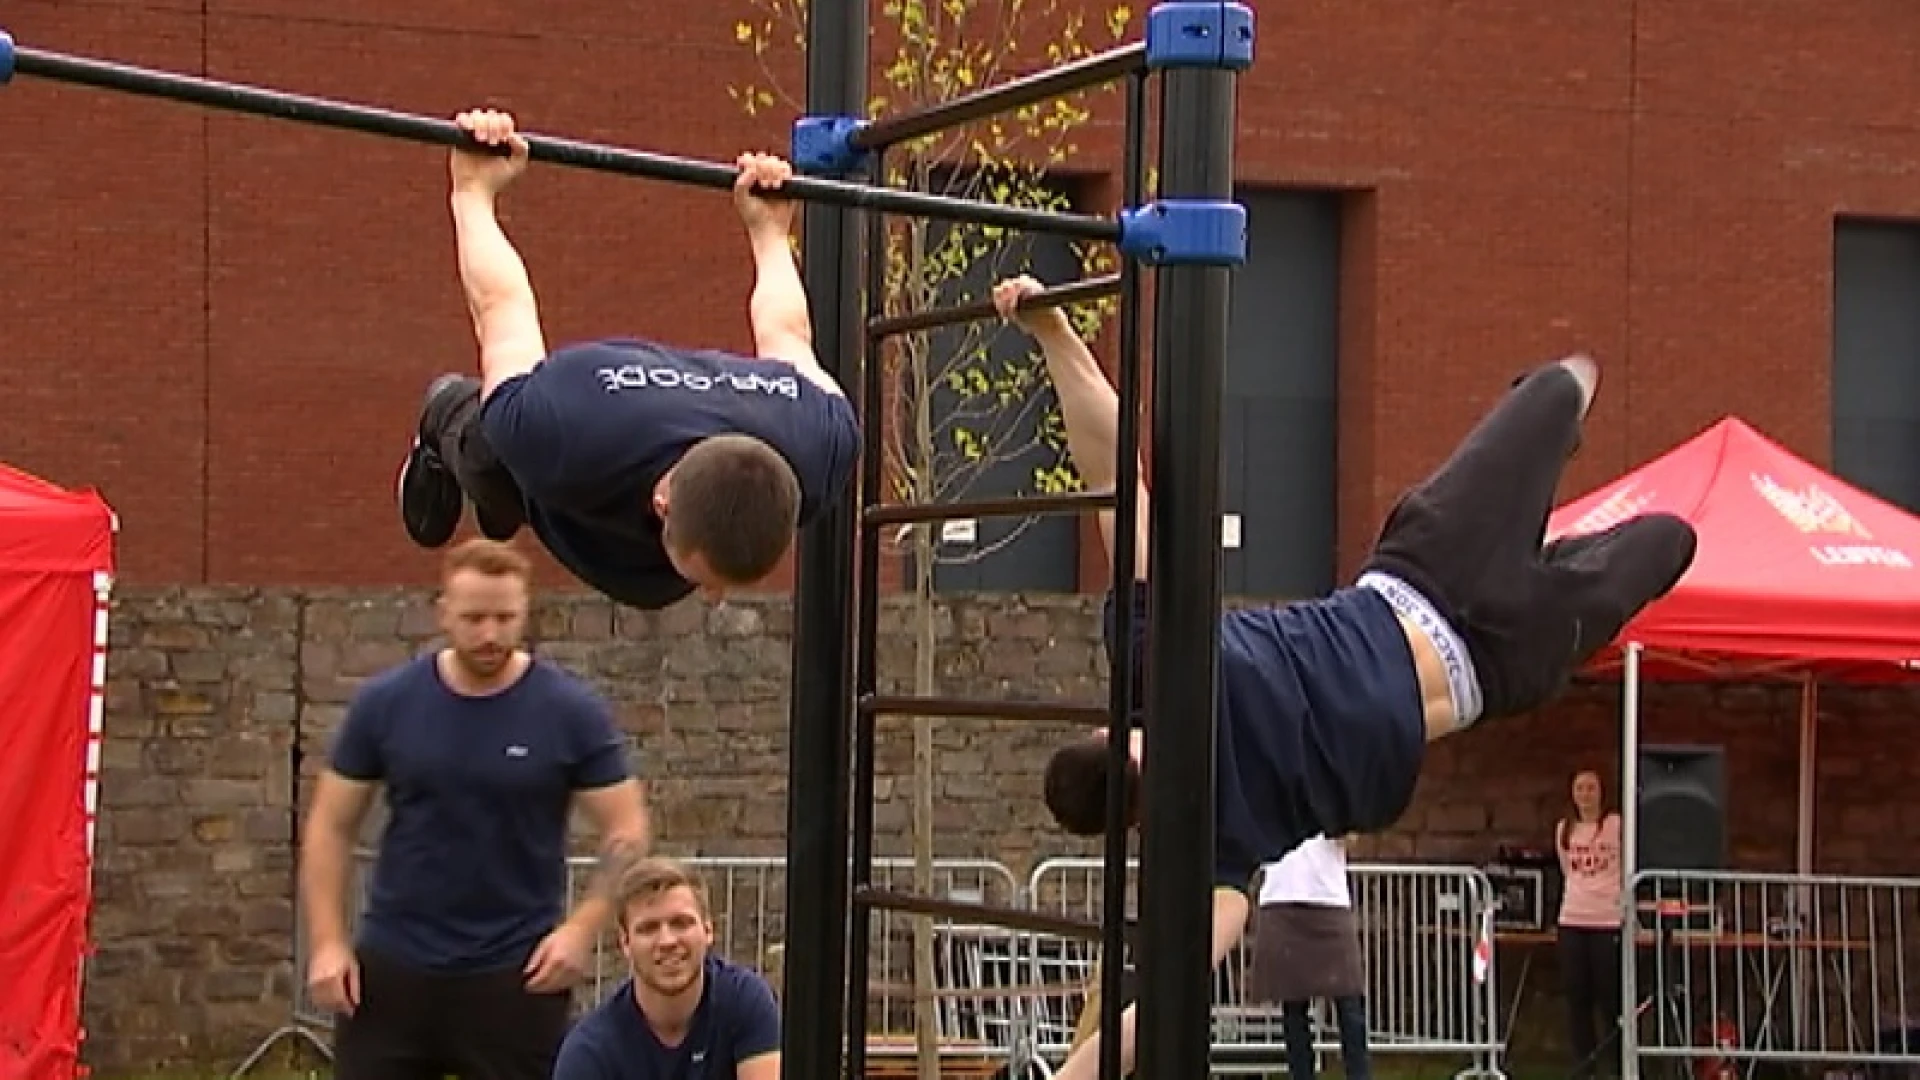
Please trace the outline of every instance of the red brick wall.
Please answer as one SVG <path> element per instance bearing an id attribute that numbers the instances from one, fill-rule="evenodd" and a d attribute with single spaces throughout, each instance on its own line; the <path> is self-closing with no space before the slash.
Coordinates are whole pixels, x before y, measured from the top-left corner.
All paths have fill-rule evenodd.
<path id="1" fill-rule="evenodd" d="M 1343 384 L 1342 552 L 1352 561 L 1393 493 L 1441 455 L 1520 365 L 1563 349 L 1593 349 L 1610 374 L 1568 494 L 1652 456 L 1724 413 L 1739 413 L 1816 461 L 1825 458 L 1831 215 L 1920 213 L 1920 133 L 1909 123 L 1920 75 L 1908 61 L 1920 24 L 1864 0 L 1806 0 L 1770 5 L 1617 1 L 1553 9 L 1514 0 L 1303 0 L 1262 10 L 1256 67 L 1242 83 L 1239 158 L 1245 181 L 1354 189 Z M 138 582 L 379 584 L 418 581 L 431 564 L 404 543 L 391 508 L 392 470 L 426 378 L 473 362 L 455 275 L 436 151 L 19 80 L 0 97 L 0 138 L 21 151 L 0 181 L 0 214 L 10 225 L 0 327 L 12 392 L 0 399 L 0 458 L 67 484 L 98 484 L 123 514 L 125 574 Z M 735 0 L 670 0 L 647 11 L 605 0 L 558 6 L 532 31 L 507 6 L 467 0 L 395 15 L 391 5 L 253 0 L 245 5 L 77 5 L 23 0 L 7 12 L 20 42 L 439 113 L 484 100 L 520 109 L 532 127 L 712 158 L 785 141 L 783 116 L 747 120 L 725 91 L 754 73 L 732 31 L 745 9 Z M 531 177 L 508 201 L 509 227 L 530 261 L 552 338 L 630 331 L 741 347 L 749 268 L 725 199 L 661 185 L 559 173 Z M 1110 116 L 1078 160 L 1118 160 Z"/>

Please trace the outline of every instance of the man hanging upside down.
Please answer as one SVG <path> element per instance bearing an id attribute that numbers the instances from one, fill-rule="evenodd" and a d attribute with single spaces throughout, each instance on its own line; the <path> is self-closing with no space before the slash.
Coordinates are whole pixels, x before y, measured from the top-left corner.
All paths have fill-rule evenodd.
<path id="1" fill-rule="evenodd" d="M 844 392 L 813 356 L 809 307 L 789 244 L 794 204 L 773 194 L 792 173 L 786 162 L 764 155 L 742 155 L 734 200 L 747 232 L 757 273 L 748 310 L 758 359 L 631 339 L 593 340 L 548 352 L 527 270 L 496 219 L 496 198 L 527 166 L 527 146 L 505 113 L 473 110 L 455 118 L 481 145 L 509 147 L 508 156 L 455 149 L 450 163 L 459 270 L 480 350 L 480 379 L 448 373 L 431 383 L 399 482 L 400 513 L 413 542 L 431 549 L 448 543 L 469 500 L 482 534 L 505 541 L 526 524 L 577 577 L 620 603 L 649 610 L 672 605 L 698 588 L 714 597 L 767 576 L 793 544 L 795 531 L 845 494 L 859 450 L 858 424 Z"/>
<path id="2" fill-rule="evenodd" d="M 1336 835 L 1385 829 L 1401 815 L 1415 788 L 1426 743 L 1485 720 L 1527 713 L 1557 698 L 1578 668 L 1610 642 L 1633 616 L 1673 587 L 1692 563 L 1697 536 L 1684 519 L 1649 513 L 1595 534 L 1542 544 L 1555 489 L 1597 388 L 1599 370 L 1589 358 L 1573 357 L 1540 367 L 1519 379 L 1438 470 L 1403 496 L 1389 514 L 1358 581 L 1322 599 L 1222 614 L 1218 676 L 1213 957 L 1218 964 L 1243 934 L 1254 871 L 1316 834 Z M 1023 277 L 995 287 L 996 306 L 1040 342 L 1061 408 L 1072 458 L 1090 490 L 1114 487 L 1119 397 L 1060 311 L 1018 312 L 1018 300 L 1042 287 Z M 1106 732 L 1095 732 L 1058 749 L 1045 771 L 1045 801 L 1061 827 L 1083 837 L 1103 834 L 1108 774 Z M 1132 700 L 1143 701 L 1146 635 L 1147 494 L 1142 485 L 1136 522 Z M 1058 1080 L 1088 1080 L 1097 1071 L 1097 1037 L 1071 1055 Z M 1135 729 L 1125 798 L 1131 823 L 1138 825 L 1139 770 L 1146 739 Z M 1122 1058 L 1132 1069 L 1133 1010 L 1128 1008 L 1122 1026 Z M 1105 611 L 1109 656 L 1117 655 L 1115 595 Z M 1110 510 L 1098 517 L 1110 553 L 1115 522 Z"/>

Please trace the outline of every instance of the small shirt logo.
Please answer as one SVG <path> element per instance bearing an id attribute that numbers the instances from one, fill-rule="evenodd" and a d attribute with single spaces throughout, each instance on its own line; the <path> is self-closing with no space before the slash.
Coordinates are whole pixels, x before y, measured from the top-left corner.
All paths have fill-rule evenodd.
<path id="1" fill-rule="evenodd" d="M 529 751 L 527 747 L 522 745 L 511 745 L 505 748 L 505 755 L 510 758 L 524 758 L 529 755 Z"/>

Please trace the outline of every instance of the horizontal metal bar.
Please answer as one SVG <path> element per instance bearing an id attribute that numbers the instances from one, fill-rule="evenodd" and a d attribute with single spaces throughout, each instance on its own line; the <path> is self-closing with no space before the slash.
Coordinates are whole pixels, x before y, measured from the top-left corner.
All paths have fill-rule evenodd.
<path id="1" fill-rule="evenodd" d="M 870 337 L 879 338 L 970 322 L 998 318 L 999 312 L 990 299 L 948 307 L 933 308 L 923 311 L 871 320 L 866 330 Z M 1055 287 L 1024 297 L 1017 307 L 1020 311 L 1029 311 L 1060 307 L 1118 294 L 1120 287 L 1120 275 L 1112 274 Z"/>
<path id="2" fill-rule="evenodd" d="M 12 49 L 18 75 L 191 104 L 209 108 L 446 147 L 472 147 L 471 138 L 451 121 L 251 86 L 20 47 Z M 795 177 L 784 183 L 783 193 L 800 201 L 1112 242 L 1118 242 L 1122 229 L 1117 219 L 1042 210 L 813 177 Z M 731 190 L 739 174 L 734 166 L 542 135 L 526 134 L 530 160 L 587 170 L 720 190 Z M 9 41 L 0 34 L 0 54 Z"/>
<path id="3" fill-rule="evenodd" d="M 936 104 L 905 111 L 867 124 L 853 134 L 850 141 L 856 149 L 871 151 L 960 126 L 1029 105 L 1109 82 L 1146 69 L 1146 48 L 1144 42 L 1136 42 L 1023 76 Z"/>
<path id="4" fill-rule="evenodd" d="M 1117 502 L 1114 492 L 1073 492 L 1062 494 L 1048 494 L 926 504 L 891 504 L 867 507 L 863 513 L 863 522 L 867 527 L 936 522 L 973 518 L 1018 517 L 1040 514 L 1082 513 L 1091 510 L 1112 509 Z"/>
<path id="5" fill-rule="evenodd" d="M 996 718 L 1095 724 L 1105 724 L 1112 714 L 1108 704 L 1082 704 L 1062 702 L 974 699 L 953 697 L 875 694 L 863 696 L 859 703 L 860 712 L 869 716 L 920 716 L 954 718 Z"/>
<path id="6" fill-rule="evenodd" d="M 1103 932 L 1100 922 L 1072 918 L 1029 909 L 1012 908 L 943 899 L 892 890 L 861 888 L 854 892 L 855 902 L 877 910 L 885 910 L 939 917 L 1093 942 L 1100 942 Z M 1131 933 L 1133 926 L 1129 924 L 1126 929 Z"/>

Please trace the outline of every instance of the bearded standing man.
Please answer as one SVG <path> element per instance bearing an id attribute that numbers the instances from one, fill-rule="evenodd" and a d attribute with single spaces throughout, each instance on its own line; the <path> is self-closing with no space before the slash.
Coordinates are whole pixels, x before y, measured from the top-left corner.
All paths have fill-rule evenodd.
<path id="1" fill-rule="evenodd" d="M 771 987 L 759 974 L 713 953 L 713 927 L 705 884 L 682 863 L 650 857 L 632 862 L 611 876 L 619 945 L 630 966 L 631 978 L 581 1021 L 566 1038 L 552 1080 L 780 1080 L 780 1016 Z"/>
<path id="2" fill-rule="evenodd" d="M 530 598 L 528 560 L 506 544 L 477 538 L 452 549 L 444 560 L 437 610 L 447 646 L 368 679 L 352 700 L 309 808 L 300 855 L 300 876 L 309 940 L 308 984 L 315 1004 L 336 1014 L 335 1080 L 548 1080 L 568 1023 L 572 988 L 588 970 L 599 929 L 610 913 L 603 888 L 597 888 L 567 917 L 567 834 L 570 812 L 577 803 L 598 831 L 603 855 L 645 851 L 651 832 L 642 787 L 628 769 L 626 744 L 605 701 L 580 680 L 522 648 Z M 383 788 L 390 811 L 355 940 L 349 936 L 346 910 L 353 846 L 376 791 Z"/>

